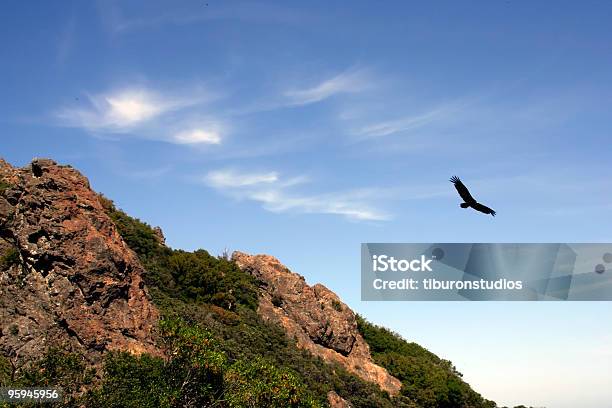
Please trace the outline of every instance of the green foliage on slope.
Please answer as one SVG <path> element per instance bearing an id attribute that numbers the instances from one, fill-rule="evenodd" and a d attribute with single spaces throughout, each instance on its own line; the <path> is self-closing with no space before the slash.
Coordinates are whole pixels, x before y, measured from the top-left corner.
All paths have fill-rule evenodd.
<path id="1" fill-rule="evenodd" d="M 11 184 L 8 183 L 3 180 L 0 180 L 0 195 L 3 195 L 5 191 L 11 187 Z"/>
<path id="2" fill-rule="evenodd" d="M 230 363 L 209 331 L 197 325 L 189 324 L 177 319 L 161 320 L 162 338 L 170 358 L 166 360 L 146 355 L 135 357 L 126 353 L 112 353 L 107 358 L 102 386 L 86 395 L 87 406 L 108 407 L 201 407 L 212 406 L 234 408 L 258 406 L 308 408 L 317 407 L 301 381 L 290 371 L 277 368 L 260 360 Z M 258 381 L 248 381 L 254 372 Z M 266 402 L 259 406 L 257 402 Z"/>
<path id="3" fill-rule="evenodd" d="M 8 246 L 0 255 L 0 270 L 4 270 L 14 265 L 18 265 L 20 262 L 20 256 L 18 250 L 13 246 Z"/>
<path id="4" fill-rule="evenodd" d="M 403 382 L 401 395 L 393 399 L 373 384 L 367 383 L 338 366 L 331 365 L 296 347 L 295 342 L 287 338 L 282 329 L 275 325 L 262 321 L 255 311 L 257 304 L 257 283 L 250 275 L 243 272 L 232 262 L 222 257 L 213 257 L 203 250 L 188 252 L 170 249 L 160 244 L 152 227 L 123 213 L 108 200 L 103 204 L 125 241 L 136 253 L 147 270 L 145 278 L 157 304 L 164 315 L 182 318 L 208 328 L 219 342 L 219 348 L 234 367 L 244 367 L 247 362 L 256 364 L 244 372 L 246 376 L 254 376 L 257 370 L 264 372 L 271 367 L 288 370 L 295 375 L 294 379 L 302 381 L 308 390 L 305 395 L 312 395 L 319 403 L 325 404 L 328 391 L 334 391 L 347 400 L 355 407 L 486 408 L 495 407 L 495 403 L 484 399 L 470 388 L 450 362 L 442 359 L 414 343 L 409 343 L 388 330 L 371 324 L 361 318 L 358 319 L 359 330 L 370 346 L 374 360 Z M 243 399 L 248 394 L 253 401 L 263 401 L 257 394 L 257 382 L 253 382 L 254 389 L 241 390 Z"/>
<path id="5" fill-rule="evenodd" d="M 106 354 L 101 381 L 92 387 L 93 371 L 85 369 L 85 365 L 78 355 L 54 349 L 49 351 L 45 357 L 10 382 L 12 386 L 62 387 L 66 398 L 61 403 L 53 406 L 72 407 L 84 406 L 103 408 L 121 407 L 130 408 L 151 408 L 208 407 L 231 408 L 266 407 L 275 408 L 320 408 L 297 374 L 285 368 L 279 368 L 261 358 L 229 362 L 211 333 L 198 325 L 188 324 L 179 319 L 165 319 L 160 322 L 161 338 L 169 359 L 147 355 L 135 356 L 125 352 L 111 352 Z"/>
<path id="6" fill-rule="evenodd" d="M 407 342 L 397 334 L 386 329 L 372 324 L 358 316 L 358 327 L 360 332 L 369 345 L 374 361 L 385 368 L 402 382 L 401 394 L 421 407 L 426 408 L 494 408 L 496 404 L 483 398 L 461 379 L 461 375 L 450 361 L 442 359 L 415 343 Z"/>
<path id="7" fill-rule="evenodd" d="M 19 404 L 19 406 L 35 407 L 43 405 L 59 408 L 66 407 L 79 407 L 79 395 L 83 393 L 86 386 L 91 386 L 94 378 L 94 369 L 88 369 L 82 357 L 76 354 L 65 352 L 58 348 L 53 348 L 48 350 L 43 358 L 25 370 L 15 370 L 15 368 L 6 357 L 0 358 L 0 385 L 15 388 L 25 387 L 50 388 L 62 387 L 64 399 L 59 403 L 48 403 L 44 404 L 34 403 Z M 15 406 L 15 404 L 0 403 L 0 407 L 7 408 Z"/>
<path id="8" fill-rule="evenodd" d="M 257 288 L 255 280 L 248 274 L 243 273 L 234 263 L 227 259 L 211 256 L 205 249 L 192 252 L 171 249 L 161 245 L 154 231 L 149 225 L 129 216 L 115 207 L 112 201 L 101 196 L 100 200 L 107 213 L 114 222 L 121 236 L 128 245 L 138 256 L 146 270 L 145 281 L 154 294 L 158 292 L 169 297 L 182 299 L 187 302 L 206 303 L 214 304 L 229 310 L 234 310 L 239 304 L 255 310 L 257 304 Z"/>
<path id="9" fill-rule="evenodd" d="M 178 299 L 158 299 L 158 304 L 163 311 L 202 325 L 212 332 L 219 341 L 220 346 L 231 362 L 256 360 L 262 358 L 277 367 L 286 368 L 297 374 L 320 404 L 324 404 L 328 391 L 334 391 L 352 403 L 354 407 L 370 407 L 391 408 L 398 407 L 390 398 L 375 385 L 368 383 L 349 373 L 342 367 L 330 364 L 297 347 L 294 340 L 288 338 L 283 330 L 277 325 L 263 320 L 254 310 L 241 306 L 237 312 L 228 311 L 213 305 L 188 303 Z"/>
<path id="10" fill-rule="evenodd" d="M 245 407 L 259 407 L 282 408 L 307 406 L 312 407 L 319 406 L 306 390 L 298 375 L 286 369 L 280 369 L 263 358 L 258 357 L 252 360 L 239 360 L 230 367 L 225 376 L 229 389 L 226 397 L 227 405 L 232 408 Z"/>
<path id="11" fill-rule="evenodd" d="M 307 386 L 296 401 L 309 401 L 322 406 L 326 405 L 326 396 L 329 391 L 334 391 L 357 407 L 370 407 L 391 408 L 397 406 L 385 392 L 349 373 L 342 367 L 328 364 L 296 346 L 295 341 L 288 338 L 282 329 L 276 325 L 263 321 L 256 312 L 258 292 L 257 283 L 251 275 L 242 271 L 231 261 L 223 257 L 213 257 L 203 250 L 191 252 L 170 249 L 160 244 L 155 232 L 149 225 L 129 216 L 117 209 L 110 200 L 101 197 L 101 202 L 127 244 L 138 256 L 146 270 L 145 281 L 159 309 L 166 318 L 186 320 L 191 324 L 206 327 L 218 342 L 218 347 L 233 367 L 232 378 L 237 378 L 242 371 L 246 379 L 256 373 L 282 373 L 269 378 L 270 382 L 286 381 L 288 386 L 300 382 Z M 273 396 L 260 393 L 261 386 L 255 381 L 246 381 L 239 390 L 244 399 L 248 393 L 251 406 L 272 406 L 281 395 Z M 234 407 L 239 399 L 225 402 Z M 243 388 L 247 383 L 253 383 L 252 388 Z"/>

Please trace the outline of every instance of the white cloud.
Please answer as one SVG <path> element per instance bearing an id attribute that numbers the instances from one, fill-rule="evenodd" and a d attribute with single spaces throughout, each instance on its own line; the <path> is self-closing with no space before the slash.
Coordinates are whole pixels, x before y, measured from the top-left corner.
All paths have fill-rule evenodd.
<path id="1" fill-rule="evenodd" d="M 363 71 L 354 71 L 350 72 L 345 72 L 324 81 L 313 87 L 303 89 L 291 90 L 284 93 L 292 105 L 303 105 L 321 101 L 337 94 L 359 92 L 365 90 L 368 86 L 368 79 Z"/>
<path id="2" fill-rule="evenodd" d="M 180 133 L 175 134 L 174 139 L 176 143 L 183 144 L 221 144 L 221 137 L 217 130 L 209 130 L 198 128 L 188 130 L 179 132 Z"/>
<path id="3" fill-rule="evenodd" d="M 373 221 L 380 221 L 390 219 L 389 215 L 375 208 L 367 203 L 372 195 L 364 191 L 337 192 L 321 194 L 309 194 L 290 191 L 290 187 L 306 182 L 307 178 L 303 176 L 286 179 L 281 178 L 277 172 L 252 173 L 226 169 L 209 172 L 203 179 L 206 184 L 238 199 L 246 199 L 261 203 L 266 210 L 273 212 L 288 212 L 330 214 L 340 215 L 352 220 Z"/>
<path id="4" fill-rule="evenodd" d="M 220 170 L 214 171 L 208 173 L 205 178 L 206 182 L 210 185 L 217 188 L 236 188 L 257 185 L 273 183 L 278 181 L 278 175 L 276 172 L 258 173 L 240 173 L 233 170 Z"/>
<path id="5" fill-rule="evenodd" d="M 393 119 L 384 121 L 380 121 L 364 125 L 352 132 L 356 136 L 360 139 L 366 139 L 382 137 L 402 132 L 410 131 L 436 124 L 446 124 L 454 120 L 463 107 L 460 102 L 441 105 L 419 114 L 415 115 L 406 115 Z"/>
<path id="6" fill-rule="evenodd" d="M 202 105 L 217 96 L 203 90 L 196 85 L 191 91 L 177 90 L 162 92 L 144 87 L 122 88 L 103 93 L 87 95 L 82 101 L 75 101 L 74 105 L 61 109 L 54 114 L 57 125 L 79 128 L 100 134 L 123 134 L 187 145 L 221 144 L 225 128 L 219 121 L 203 116 L 201 112 Z"/>
<path id="7" fill-rule="evenodd" d="M 366 138 L 386 136 L 392 134 L 417 128 L 428 124 L 434 120 L 440 115 L 440 110 L 434 110 L 420 115 L 406 117 L 389 121 L 375 123 L 365 126 L 358 130 L 357 134 Z"/>
<path id="8" fill-rule="evenodd" d="M 62 125 L 83 128 L 88 130 L 118 132 L 127 132 L 132 128 L 145 122 L 150 121 L 163 114 L 182 108 L 196 104 L 198 100 L 194 98 L 173 98 L 164 96 L 154 91 L 144 88 L 128 88 L 102 94 L 88 95 L 88 107 L 70 107 L 60 110 L 56 115 Z"/>
<path id="9" fill-rule="evenodd" d="M 106 112 L 104 112 L 104 116 L 110 123 L 114 123 L 118 125 L 129 125 L 153 118 L 161 113 L 169 107 L 167 104 L 165 107 L 163 102 L 157 101 L 152 97 L 141 91 L 139 92 L 129 92 L 114 96 L 105 97 L 106 107 Z"/>

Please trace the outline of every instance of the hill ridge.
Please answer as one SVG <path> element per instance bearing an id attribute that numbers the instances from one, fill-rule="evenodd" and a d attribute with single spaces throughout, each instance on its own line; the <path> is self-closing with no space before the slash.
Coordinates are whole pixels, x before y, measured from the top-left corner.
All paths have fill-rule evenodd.
<path id="1" fill-rule="evenodd" d="M 232 258 L 211 256 L 205 249 L 189 252 L 166 247 L 163 232 L 117 209 L 112 201 L 91 190 L 88 179 L 76 170 L 47 159 L 34 159 L 29 166 L 15 168 L 0 158 L 0 384 L 38 385 L 59 383 L 68 391 L 64 406 L 221 406 L 318 407 L 495 408 L 463 382 L 451 363 L 357 316 L 336 294 L 321 284 L 307 285 L 303 277 L 289 270 L 272 256 L 234 252 Z"/>

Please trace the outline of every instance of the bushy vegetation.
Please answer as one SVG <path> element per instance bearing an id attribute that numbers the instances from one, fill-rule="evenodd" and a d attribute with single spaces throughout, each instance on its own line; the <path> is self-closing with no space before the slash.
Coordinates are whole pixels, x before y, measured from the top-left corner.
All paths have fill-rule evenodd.
<path id="1" fill-rule="evenodd" d="M 20 255 L 18 251 L 14 246 L 9 246 L 4 252 L 0 254 L 0 270 L 4 270 L 14 265 L 18 265 L 20 262 Z"/>
<path id="2" fill-rule="evenodd" d="M 37 403 L 19 404 L 23 406 L 33 406 L 74 407 L 79 406 L 79 402 L 87 387 L 93 385 L 94 370 L 87 367 L 82 356 L 65 352 L 58 348 L 53 348 L 48 350 L 43 358 L 25 370 L 16 370 L 8 358 L 4 357 L 0 358 L 0 385 L 16 388 L 21 387 L 61 387 L 64 395 L 63 402 L 39 404 Z M 11 407 L 16 405 L 6 403 L 4 405 L 0 403 L 0 407 Z"/>
<path id="3" fill-rule="evenodd" d="M 164 316 L 174 319 L 178 318 L 207 328 L 218 341 L 219 348 L 226 356 L 229 363 L 243 368 L 247 362 L 255 364 L 248 372 L 269 372 L 271 366 L 294 374 L 283 377 L 288 381 L 301 380 L 305 385 L 309 397 L 318 404 L 325 405 L 328 391 L 334 391 L 357 407 L 395 407 L 388 395 L 373 384 L 368 383 L 349 373 L 342 367 L 331 365 L 297 347 L 294 340 L 288 339 L 284 331 L 276 325 L 263 321 L 256 312 L 258 293 L 258 284 L 251 275 L 242 271 L 226 256 L 215 257 L 202 250 L 191 252 L 170 249 L 160 244 L 151 226 L 129 216 L 117 209 L 110 200 L 101 197 L 101 201 L 108 214 L 113 220 L 126 243 L 135 251 L 147 271 L 145 279 L 157 305 Z M 263 400 L 255 394 L 251 396 L 251 401 L 263 401 L 267 404 L 272 404 L 271 400 Z M 263 406 L 255 402 L 253 406 Z"/>
<path id="4" fill-rule="evenodd" d="M 158 292 L 174 298 L 201 303 L 211 303 L 232 311 L 240 304 L 255 310 L 257 304 L 257 286 L 255 280 L 248 274 L 243 273 L 233 262 L 225 257 L 214 257 L 204 250 L 189 252 L 171 249 L 159 244 L 159 240 L 151 226 L 118 210 L 110 200 L 101 196 L 100 200 L 107 213 L 115 223 L 122 237 L 128 245 L 138 256 L 146 270 L 145 281 L 154 294 Z"/>
<path id="5" fill-rule="evenodd" d="M 496 404 L 483 398 L 461 379 L 461 375 L 450 361 L 442 359 L 415 343 L 407 342 L 398 335 L 384 328 L 371 324 L 361 317 L 358 317 L 358 327 L 360 332 L 369 345 L 374 361 L 385 368 L 402 382 L 401 394 L 417 404 L 417 406 L 425 408 L 450 408 L 471 407 L 494 408 Z"/>
<path id="6" fill-rule="evenodd" d="M 3 195 L 6 190 L 11 187 L 11 184 L 8 183 L 3 180 L 0 180 L 0 195 Z"/>
<path id="7" fill-rule="evenodd" d="M 211 305 L 196 305 L 175 299 L 165 299 L 159 303 L 162 309 L 193 322 L 199 322 L 209 329 L 219 340 L 220 346 L 230 361 L 252 361 L 262 358 L 278 367 L 283 367 L 297 373 L 309 390 L 321 404 L 325 404 L 327 392 L 334 391 L 357 407 L 398 407 L 387 394 L 374 385 L 366 382 L 348 372 L 342 367 L 328 363 L 297 347 L 294 340 L 288 338 L 283 330 L 275 324 L 265 321 L 253 310 L 242 306 L 236 313 Z"/>
<path id="8" fill-rule="evenodd" d="M 2 378 L 2 384 L 9 383 L 14 386 L 63 387 L 65 398 L 59 406 L 68 407 L 88 406 L 103 408 L 123 407 L 128 408 L 156 408 L 203 407 L 236 408 L 264 407 L 279 408 L 315 408 L 320 407 L 297 374 L 290 370 L 279 368 L 262 358 L 247 361 L 241 360 L 230 363 L 211 333 L 198 325 L 186 323 L 179 319 L 165 319 L 160 322 L 161 339 L 168 358 L 147 355 L 135 356 L 125 352 L 110 352 L 105 356 L 102 379 L 94 383 L 94 371 L 86 369 L 80 356 L 55 349 L 50 350 L 44 358 L 29 369 L 20 371 L 18 377 L 10 380 L 10 373 L 6 372 Z"/>
<path id="9" fill-rule="evenodd" d="M 169 356 L 167 360 L 146 355 L 136 357 L 126 353 L 112 353 L 106 358 L 103 385 L 86 395 L 87 405 L 101 407 L 213 407 L 242 408 L 259 406 L 304 408 L 317 406 L 307 394 L 305 386 L 291 372 L 277 368 L 262 360 L 229 362 L 210 332 L 198 325 L 187 324 L 179 319 L 161 320 L 162 338 Z M 267 406 L 258 402 L 271 402 Z"/>
<path id="10" fill-rule="evenodd" d="M 250 360 L 239 360 L 230 367 L 225 376 L 228 389 L 226 400 L 228 407 L 267 407 L 271 408 L 312 407 L 320 406 L 306 389 L 298 375 L 287 369 L 280 369 L 261 357 Z"/>

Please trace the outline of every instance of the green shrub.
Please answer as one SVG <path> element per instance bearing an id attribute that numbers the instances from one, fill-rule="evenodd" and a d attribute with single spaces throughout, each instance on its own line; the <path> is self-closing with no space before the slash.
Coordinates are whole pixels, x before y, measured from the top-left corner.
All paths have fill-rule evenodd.
<path id="1" fill-rule="evenodd" d="M 166 289 L 171 295 L 187 300 L 194 300 L 198 302 L 212 303 L 233 311 L 238 303 L 254 309 L 257 307 L 257 290 L 253 277 L 242 271 L 231 261 L 214 257 L 204 250 L 198 250 L 194 252 L 187 252 L 175 249 L 167 258 L 163 260 L 158 271 L 170 284 Z"/>
<path id="2" fill-rule="evenodd" d="M 153 230 L 149 225 L 135 218 L 129 216 L 124 212 L 116 208 L 113 201 L 100 194 L 98 198 L 102 206 L 107 214 L 113 221 L 123 239 L 128 245 L 140 258 L 145 260 L 153 258 L 163 252 L 163 246 L 160 245 L 158 239 Z"/>
<path id="3" fill-rule="evenodd" d="M 296 374 L 304 384 L 308 392 L 316 402 L 322 405 L 326 404 L 326 396 L 329 391 L 334 391 L 352 404 L 355 408 L 362 407 L 392 408 L 406 406 L 394 401 L 374 384 L 366 382 L 348 372 L 341 366 L 323 361 L 306 350 L 297 347 L 295 340 L 288 338 L 283 329 L 276 324 L 262 319 L 254 310 L 244 307 L 238 309 L 229 323 L 217 314 L 214 306 L 203 304 L 197 305 L 180 300 L 166 298 L 160 306 L 164 313 L 183 316 L 186 320 L 198 322 L 212 332 L 219 341 L 219 345 L 228 357 L 228 361 L 232 364 L 238 361 L 252 361 L 262 358 L 280 369 L 287 369 Z"/>
<path id="4" fill-rule="evenodd" d="M 115 207 L 112 201 L 100 195 L 99 199 L 106 212 L 114 222 L 120 234 L 126 243 L 138 256 L 146 270 L 145 281 L 150 288 L 154 288 L 153 293 L 162 293 L 188 301 L 213 304 L 233 311 L 239 303 L 253 309 L 257 307 L 258 292 L 254 278 L 249 274 L 244 272 L 233 262 L 225 257 L 218 258 L 201 249 L 193 252 L 174 250 L 160 244 L 155 232 L 149 225 L 129 216 Z"/>
<path id="5" fill-rule="evenodd" d="M 11 362 L 6 356 L 0 355 L 0 386 L 7 386 L 11 384 L 13 375 L 14 368 Z"/>
<path id="6" fill-rule="evenodd" d="M 468 384 L 461 380 L 461 375 L 450 361 L 441 359 L 416 343 L 407 342 L 397 334 L 389 330 L 372 324 L 358 315 L 357 319 L 358 329 L 370 347 L 374 361 L 385 368 L 402 382 L 402 395 L 415 403 L 420 407 L 427 408 L 492 408 L 496 406 L 494 402 L 483 399 L 479 394 L 472 390 Z"/>
<path id="7" fill-rule="evenodd" d="M 209 331 L 197 325 L 190 325 L 179 319 L 162 319 L 159 325 L 164 344 L 166 348 L 166 353 L 172 357 L 172 363 L 176 363 L 189 366 L 199 370 L 205 370 L 207 374 L 212 377 L 221 374 L 227 362 L 225 354 L 220 350 L 217 342 Z"/>
<path id="8" fill-rule="evenodd" d="M 240 360 L 233 364 L 225 374 L 226 388 L 225 400 L 231 408 L 265 407 L 274 408 L 289 408 L 316 407 L 320 406 L 308 394 L 303 384 L 297 375 L 286 369 L 280 369 L 261 358 L 246 361 Z"/>
<path id="9" fill-rule="evenodd" d="M 45 354 L 42 359 L 25 369 L 18 371 L 18 375 L 11 382 L 10 386 L 21 387 L 61 387 L 63 394 L 63 401 L 59 403 L 48 404 L 49 406 L 58 407 L 75 407 L 80 406 L 78 402 L 81 394 L 85 392 L 86 388 L 92 385 L 95 374 L 94 370 L 88 367 L 83 357 L 77 354 L 64 351 L 58 348 L 50 348 Z M 29 406 L 39 406 L 34 403 Z"/>
<path id="10" fill-rule="evenodd" d="M 0 270 L 5 270 L 14 265 L 18 265 L 21 261 L 20 260 L 20 255 L 18 249 L 12 246 L 6 250 L 0 257 Z"/>
<path id="11" fill-rule="evenodd" d="M 101 407 L 169 407 L 208 406 L 221 399 L 223 392 L 223 375 L 226 364 L 226 357 L 218 348 L 217 343 L 208 331 L 196 325 L 190 325 L 180 320 L 160 320 L 160 331 L 168 358 L 164 359 L 147 355 L 135 356 L 125 352 L 109 353 L 105 359 L 103 380 L 101 385 L 88 394 L 86 405 Z"/>
<path id="12" fill-rule="evenodd" d="M 8 183 L 3 180 L 0 180 L 0 195 L 3 195 L 5 191 L 11 187 L 12 185 Z"/>
<path id="13" fill-rule="evenodd" d="M 250 361 L 239 360 L 229 365 L 227 357 L 209 331 L 196 324 L 192 324 L 180 319 L 162 319 L 160 323 L 160 332 L 168 359 L 144 355 L 137 357 L 127 353 L 109 353 L 105 359 L 103 380 L 101 385 L 87 394 L 85 405 L 103 408 L 118 407 L 200 407 L 211 406 L 232 408 L 236 407 L 318 407 L 299 378 L 293 373 L 261 359 L 254 359 Z"/>
<path id="14" fill-rule="evenodd" d="M 103 381 L 100 386 L 90 391 L 85 397 L 86 405 L 102 408 L 119 407 L 133 408 L 142 407 L 150 408 L 159 407 L 172 407 L 172 402 L 177 396 L 168 385 L 164 360 L 158 357 L 143 355 L 138 357 L 124 352 L 110 352 L 105 356 Z"/>

